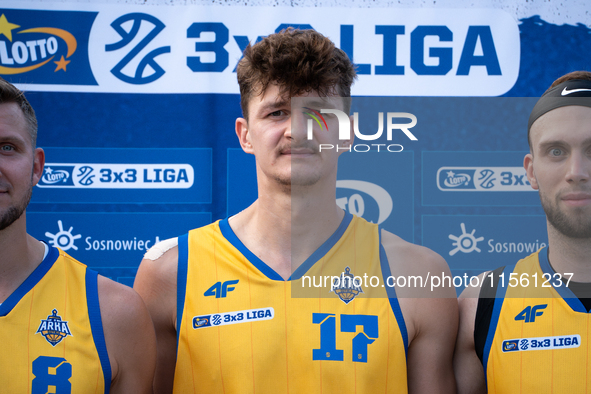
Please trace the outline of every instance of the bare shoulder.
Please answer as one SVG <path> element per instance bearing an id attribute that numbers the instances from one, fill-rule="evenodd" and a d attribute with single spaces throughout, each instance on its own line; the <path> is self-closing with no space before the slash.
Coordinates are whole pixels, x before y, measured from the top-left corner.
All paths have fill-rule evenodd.
<path id="1" fill-rule="evenodd" d="M 125 392 L 133 386 L 139 392 L 146 392 L 150 389 L 156 361 L 156 340 L 153 326 L 147 308 L 139 295 L 131 288 L 118 283 L 99 275 L 98 280 L 98 292 L 104 335 L 112 372 L 112 379 L 111 392 L 116 393 Z"/>
<path id="2" fill-rule="evenodd" d="M 177 301 L 178 246 L 178 238 L 172 238 L 154 245 L 144 256 L 137 273 L 134 288 L 144 300 L 153 322 L 157 339 L 157 363 L 154 384 L 154 389 L 156 393 L 172 392 L 172 386 L 176 361 L 176 337 Z"/>
<path id="3" fill-rule="evenodd" d="M 395 286 L 396 293 L 404 318 L 407 330 L 409 343 L 407 362 L 408 370 L 409 392 L 420 392 L 439 393 L 456 391 L 452 365 L 452 356 L 458 328 L 458 306 L 454 286 L 433 282 L 433 277 L 451 276 L 448 265 L 440 255 L 425 247 L 412 244 L 389 232 L 382 230 L 381 239 L 388 261 Z"/>
<path id="4" fill-rule="evenodd" d="M 381 242 L 387 256 L 391 270 L 393 275 L 421 275 L 426 277 L 426 273 L 431 275 L 438 274 L 440 277 L 442 273 L 450 275 L 449 267 L 445 260 L 437 253 L 423 246 L 412 244 L 385 230 L 381 230 Z"/>
<path id="5" fill-rule="evenodd" d="M 459 393 L 486 393 L 486 387 L 483 368 L 479 358 L 476 353 L 474 336 L 475 330 L 475 322 L 479 299 L 480 287 L 473 287 L 467 286 L 458 299 L 459 309 L 459 328 L 453 361 L 455 376 Z M 479 275 L 480 283 L 488 273 L 486 272 Z"/>
<path id="6" fill-rule="evenodd" d="M 163 323 L 162 320 L 166 320 L 165 324 L 175 324 L 176 314 L 176 297 L 178 265 L 178 238 L 172 238 L 154 245 L 145 255 L 141 262 L 135 279 L 134 288 L 140 295 L 146 304 L 158 329 L 158 326 Z"/>
<path id="7" fill-rule="evenodd" d="M 162 282 L 162 285 L 174 285 L 176 288 L 176 278 L 178 267 L 178 238 L 171 238 L 166 240 L 162 241 L 155 245 L 147 251 L 142 260 L 136 278 L 136 285 L 138 280 L 142 281 L 146 280 Z"/>

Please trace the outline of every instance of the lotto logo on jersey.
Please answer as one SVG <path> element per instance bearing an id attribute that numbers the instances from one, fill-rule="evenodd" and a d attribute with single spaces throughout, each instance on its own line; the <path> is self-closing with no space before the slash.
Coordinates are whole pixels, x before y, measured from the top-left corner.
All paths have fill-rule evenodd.
<path id="1" fill-rule="evenodd" d="M 194 170 L 192 165 L 188 164 L 97 164 L 79 163 L 75 164 L 47 163 L 44 169 L 44 173 L 38 185 L 42 188 L 76 188 L 99 189 L 188 189 L 192 187 L 194 182 Z"/>
<path id="2" fill-rule="evenodd" d="M 63 321 L 60 316 L 57 315 L 58 312 L 57 309 L 53 309 L 52 314 L 47 317 L 47 319 L 42 319 L 39 327 L 36 334 L 41 333 L 49 343 L 53 346 L 55 346 L 63 340 L 66 336 L 72 336 L 71 332 L 68 325 L 68 321 Z"/>
<path id="3" fill-rule="evenodd" d="M 437 172 L 437 187 L 442 191 L 532 191 L 523 167 L 440 167 Z"/>
<path id="4" fill-rule="evenodd" d="M 193 328 L 195 329 L 209 327 L 251 322 L 258 321 L 270 320 L 274 318 L 274 309 L 270 307 L 269 308 L 253 309 L 202 316 L 197 316 L 193 318 Z"/>
<path id="5" fill-rule="evenodd" d="M 580 335 L 568 335 L 564 336 L 541 337 L 533 338 L 522 338 L 502 341 L 502 351 L 505 352 L 526 351 L 535 350 L 541 350 L 564 349 L 577 348 L 580 346 L 581 340 Z"/>

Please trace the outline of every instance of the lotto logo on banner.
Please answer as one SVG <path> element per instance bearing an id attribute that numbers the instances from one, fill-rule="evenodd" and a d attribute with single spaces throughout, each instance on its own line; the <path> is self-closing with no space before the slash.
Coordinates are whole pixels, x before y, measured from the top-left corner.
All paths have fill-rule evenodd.
<path id="1" fill-rule="evenodd" d="M 115 279 L 120 276 L 125 277 L 133 277 L 145 252 L 160 241 L 181 235 L 194 228 L 209 224 L 211 220 L 211 213 L 121 213 L 49 213 L 27 212 L 27 221 L 29 232 L 36 238 L 61 249 L 87 265 L 105 275 Z"/>
<path id="2" fill-rule="evenodd" d="M 91 86 L 97 84 L 90 67 L 88 45 L 90 32 L 97 12 L 66 11 L 45 11 L 9 9 L 0 8 L 0 75 L 11 81 L 26 84 L 86 85 Z"/>
<path id="3" fill-rule="evenodd" d="M 440 167 L 437 174 L 437 187 L 442 191 L 533 191 L 527 178 L 525 169 L 522 167 Z"/>
<path id="4" fill-rule="evenodd" d="M 494 205 L 498 206 L 525 205 L 531 205 L 540 206 L 540 201 L 537 191 L 532 188 L 527 178 L 525 170 L 522 165 L 524 156 L 528 152 L 458 152 L 454 151 L 440 152 L 434 152 L 424 151 L 423 156 L 422 180 L 423 184 L 423 205 L 468 205 L 481 206 Z"/>
<path id="5" fill-rule="evenodd" d="M 260 41 L 263 37 L 291 26 L 303 29 L 314 29 L 331 38 L 356 64 L 360 78 L 355 87 L 357 95 L 391 95 L 393 85 L 398 96 L 499 96 L 511 89 L 518 77 L 520 56 L 520 38 L 517 22 L 511 15 L 499 9 L 440 9 L 435 13 L 430 9 L 264 7 L 232 7 L 232 12 L 221 6 L 159 6 L 83 3 L 67 5 L 51 4 L 51 10 L 41 11 L 32 10 L 50 6 L 38 3 L 4 1 L 0 25 L 5 50 L 0 61 L 11 72 L 19 68 L 19 78 L 9 78 L 27 90 L 57 90 L 56 83 L 72 86 L 59 86 L 59 90 L 98 92 L 143 93 L 238 93 L 235 71 L 243 51 L 249 43 Z M 35 67 L 43 68 L 44 75 L 33 74 Z M 54 70 L 59 76 L 50 75 Z"/>
<path id="6" fill-rule="evenodd" d="M 452 270 L 477 270 L 482 271 L 497 268 L 502 265 L 512 264 L 547 245 L 546 219 L 544 215 L 526 216 L 486 216 L 466 215 L 448 216 L 422 215 L 422 233 L 423 245 L 435 251 L 444 257 Z"/>
<path id="7" fill-rule="evenodd" d="M 166 152 L 158 149 L 105 149 L 83 148 L 46 148 L 46 162 L 43 174 L 34 193 L 34 202 L 181 202 L 194 203 L 211 201 L 212 165 L 211 149 L 171 149 Z"/>

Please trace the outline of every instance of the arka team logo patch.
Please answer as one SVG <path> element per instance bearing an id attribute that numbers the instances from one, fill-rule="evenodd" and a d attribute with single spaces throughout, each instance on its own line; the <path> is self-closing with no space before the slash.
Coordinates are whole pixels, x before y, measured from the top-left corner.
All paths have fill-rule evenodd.
<path id="1" fill-rule="evenodd" d="M 60 316 L 57 315 L 58 312 L 57 309 L 52 309 L 52 314 L 47 317 L 47 319 L 42 319 L 39 327 L 36 334 L 41 333 L 49 343 L 53 346 L 55 346 L 63 340 L 66 336 L 72 336 L 71 332 L 68 325 L 68 321 L 63 321 Z"/>
<path id="2" fill-rule="evenodd" d="M 340 276 L 334 278 L 331 288 L 331 292 L 334 291 L 337 296 L 346 304 L 350 303 L 358 294 L 363 293 L 363 289 L 361 287 L 361 278 L 356 278 L 351 272 L 349 267 L 346 267 L 344 272 L 342 272 Z"/>

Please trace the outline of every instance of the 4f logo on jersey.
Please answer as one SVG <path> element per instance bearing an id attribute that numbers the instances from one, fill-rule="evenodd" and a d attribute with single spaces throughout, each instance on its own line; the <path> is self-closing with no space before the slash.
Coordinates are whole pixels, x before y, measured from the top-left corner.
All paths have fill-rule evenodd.
<path id="1" fill-rule="evenodd" d="M 216 283 L 207 290 L 205 291 L 204 296 L 208 297 L 209 296 L 214 296 L 217 298 L 225 298 L 227 295 L 227 293 L 232 291 L 236 288 L 234 286 L 240 281 L 238 280 L 229 280 L 231 281 L 219 282 Z"/>
<path id="2" fill-rule="evenodd" d="M 104 46 L 107 52 L 118 50 L 128 45 L 137 36 L 143 22 L 151 27 L 147 35 L 125 55 L 121 61 L 114 66 L 111 72 L 114 76 L 123 81 L 128 83 L 137 85 L 150 83 L 160 78 L 165 72 L 159 64 L 154 60 L 156 56 L 171 52 L 171 46 L 164 46 L 154 49 L 144 56 L 139 62 L 134 75 L 130 76 L 123 73 L 123 69 L 166 27 L 159 19 L 150 15 L 142 13 L 129 13 L 118 18 L 110 24 L 116 32 L 121 36 L 121 40 L 115 43 Z M 129 22 L 133 22 L 132 28 L 124 28 Z M 153 72 L 147 74 L 147 70 L 152 70 Z"/>
<path id="3" fill-rule="evenodd" d="M 543 311 L 547 306 L 547 304 L 540 304 L 542 305 L 528 306 L 515 317 L 516 322 L 522 320 L 526 323 L 535 322 L 536 317 L 541 316 L 545 312 Z"/>
<path id="4" fill-rule="evenodd" d="M 57 309 L 53 309 L 52 314 L 47 317 L 47 319 L 42 319 L 39 327 L 36 333 L 41 333 L 49 343 L 53 346 L 55 346 L 63 340 L 66 336 L 72 336 L 71 332 L 68 326 L 68 322 L 61 319 L 61 316 L 56 315 L 58 313 Z"/>
<path id="5" fill-rule="evenodd" d="M 340 299 L 346 304 L 352 301 L 359 293 L 363 293 L 363 290 L 360 285 L 361 279 L 359 278 L 355 278 L 353 274 L 350 272 L 350 268 L 346 267 L 344 272 L 338 277 L 335 277 L 333 282 L 331 286 L 331 292 L 335 292 Z"/>

